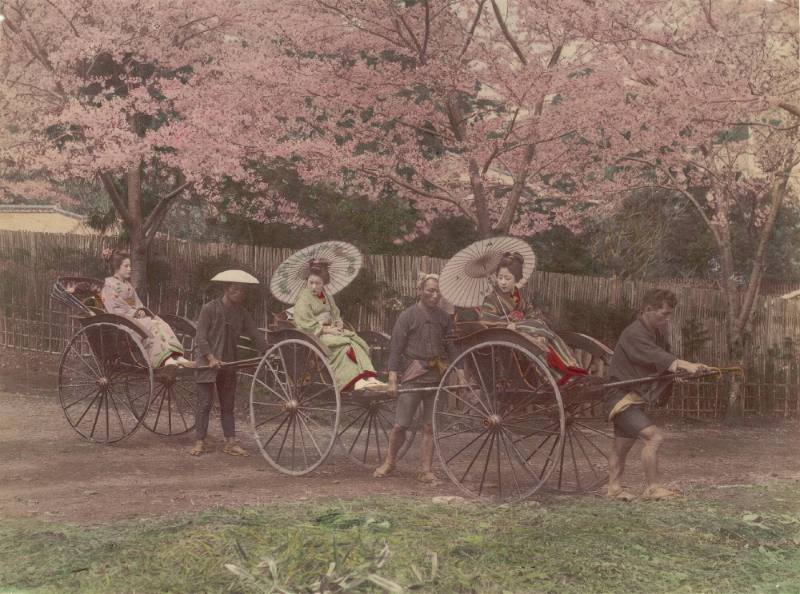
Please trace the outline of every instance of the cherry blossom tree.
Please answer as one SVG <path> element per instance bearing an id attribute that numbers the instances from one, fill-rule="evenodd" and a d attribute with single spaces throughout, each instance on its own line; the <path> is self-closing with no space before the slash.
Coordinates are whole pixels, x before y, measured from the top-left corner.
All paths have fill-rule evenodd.
<path id="1" fill-rule="evenodd" d="M 276 95 L 268 93 L 252 99 L 254 112 L 262 111 L 261 123 L 277 117 L 285 126 L 282 138 L 267 137 L 256 126 L 242 130 L 238 137 L 264 159 L 293 158 L 306 183 L 333 183 L 342 191 L 379 197 L 389 186 L 410 200 L 426 216 L 408 236 L 424 231 L 435 216 L 467 216 L 481 236 L 511 232 L 522 233 L 569 221 L 585 196 L 584 187 L 602 182 L 601 158 L 612 158 L 607 132 L 623 104 L 626 65 L 616 44 L 625 44 L 631 32 L 615 24 L 646 13 L 642 3 L 619 1 L 613 3 L 480 0 L 466 2 L 369 0 L 302 0 L 283 6 L 277 42 L 285 54 L 276 62 L 272 46 L 263 43 L 257 51 L 271 53 L 254 62 L 274 64 L 266 87 L 273 90 L 274 76 L 284 77 L 288 84 Z M 251 71 L 248 76 L 265 78 Z"/>
<path id="2" fill-rule="evenodd" d="M 280 46 L 286 51 L 281 67 L 291 69 L 290 91 L 268 105 L 268 111 L 285 124 L 284 137 L 265 142 L 256 135 L 241 134 L 258 154 L 294 158 L 305 180 L 335 182 L 342 188 L 378 196 L 387 184 L 400 191 L 430 218 L 414 231 L 425 231 L 431 216 L 459 214 L 472 221 L 480 235 L 535 231 L 556 223 L 569 224 L 588 203 L 596 214 L 613 207 L 633 188 L 652 186 L 678 191 L 692 204 L 712 234 L 719 253 L 722 287 L 728 299 L 727 325 L 732 358 L 739 360 L 762 278 L 769 239 L 782 204 L 794 189 L 792 180 L 797 162 L 798 90 L 797 9 L 785 0 L 685 0 L 677 2 L 501 2 L 494 0 L 454 3 L 426 1 L 348 0 L 302 0 L 281 17 Z M 735 275 L 731 222 L 732 208 L 747 214 L 760 229 L 758 245 L 741 301 Z M 737 389 L 732 390 L 730 409 L 739 408 Z"/>
<path id="3" fill-rule="evenodd" d="M 718 252 L 721 287 L 727 297 L 727 334 L 731 360 L 741 363 L 764 273 L 771 235 L 783 204 L 792 196 L 797 197 L 800 113 L 797 7 L 780 1 L 763 3 L 702 1 L 697 3 L 675 4 L 661 22 L 651 23 L 653 37 L 671 40 L 655 46 L 658 50 L 635 45 L 628 47 L 624 55 L 635 73 L 626 101 L 636 107 L 636 117 L 620 121 L 619 133 L 630 143 L 631 152 L 619 162 L 624 169 L 616 173 L 625 187 L 652 186 L 669 189 L 684 197 L 710 231 Z M 755 253 L 741 293 L 737 276 L 732 225 L 736 215 L 759 229 Z M 735 381 L 729 399 L 729 414 L 736 417 L 741 411 L 740 385 Z"/>
<path id="4" fill-rule="evenodd" d="M 226 130 L 247 115 L 238 110 L 237 102 L 220 103 L 216 86 L 227 82 L 220 74 L 243 62 L 244 39 L 250 31 L 258 31 L 268 14 L 261 3 L 244 0 L 159 0 L 135 1 L 101 0 L 8 0 L 1 5 L 5 19 L 0 24 L 0 128 L 3 132 L 0 147 L 0 199 L 16 196 L 69 200 L 61 184 L 72 179 L 95 180 L 103 187 L 130 238 L 136 287 L 142 288 L 146 273 L 146 253 L 167 212 L 179 197 L 190 191 L 203 192 L 228 176 L 248 180 L 246 153 Z M 291 207 L 254 179 L 253 188 L 263 192 L 265 206 L 258 215 L 291 218 Z M 237 93 L 251 94 L 246 77 L 237 77 Z"/>

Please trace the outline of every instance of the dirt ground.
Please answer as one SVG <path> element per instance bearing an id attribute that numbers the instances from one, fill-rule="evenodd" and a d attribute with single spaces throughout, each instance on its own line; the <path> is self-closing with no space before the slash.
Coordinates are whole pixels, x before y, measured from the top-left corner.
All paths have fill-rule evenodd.
<path id="1" fill-rule="evenodd" d="M 188 454 L 193 436 L 162 438 L 143 429 L 116 445 L 102 446 L 85 441 L 69 427 L 58 404 L 55 373 L 57 358 L 0 349 L 0 517 L 33 517 L 72 522 L 101 522 L 214 508 L 327 498 L 348 498 L 373 495 L 394 495 L 427 497 L 460 494 L 443 476 L 438 486 L 426 486 L 414 481 L 414 453 L 402 462 L 397 476 L 377 481 L 334 449 L 329 460 L 310 476 L 294 478 L 276 472 L 260 457 L 244 420 L 238 424 L 241 442 L 255 454 L 248 458 L 232 458 L 220 452 L 222 436 L 217 418 L 211 419 L 216 451 L 197 459 Z M 662 449 L 661 468 L 669 485 L 684 491 L 724 488 L 731 485 L 760 483 L 778 478 L 800 478 L 800 428 L 794 423 L 762 424 L 734 429 L 706 423 L 680 423 L 664 420 L 670 438 Z M 625 482 L 636 490 L 643 483 L 636 450 Z"/>

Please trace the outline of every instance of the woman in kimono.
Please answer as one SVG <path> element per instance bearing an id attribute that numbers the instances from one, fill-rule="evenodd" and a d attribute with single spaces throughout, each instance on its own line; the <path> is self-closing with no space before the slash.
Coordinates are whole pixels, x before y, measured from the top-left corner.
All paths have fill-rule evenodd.
<path id="1" fill-rule="evenodd" d="M 541 311 L 525 301 L 517 285 L 522 275 L 524 259 L 520 253 L 504 253 L 495 271 L 495 290 L 486 297 L 481 308 L 481 320 L 505 324 L 507 328 L 518 331 L 531 337 L 534 343 L 547 353 L 547 364 L 553 370 L 560 386 L 574 376 L 582 376 L 587 374 L 575 358 L 567 345 L 548 326 Z"/>
<path id="2" fill-rule="evenodd" d="M 114 251 L 103 255 L 107 257 L 112 276 L 106 278 L 100 295 L 106 312 L 129 318 L 146 333 L 143 344 L 149 363 L 153 368 L 175 365 L 190 367 L 195 365 L 184 357 L 184 348 L 170 327 L 165 321 L 149 312 L 144 306 L 130 282 L 132 269 L 129 255 Z"/>
<path id="3" fill-rule="evenodd" d="M 298 328 L 313 334 L 332 352 L 328 362 L 334 373 L 334 379 L 341 392 L 351 389 L 382 391 L 388 388 L 386 384 L 377 380 L 375 371 L 369 357 L 369 347 L 358 335 L 351 331 L 344 329 L 340 311 L 332 297 L 324 292 L 324 287 L 330 280 L 327 263 L 322 262 L 311 262 L 306 287 L 302 289 L 293 309 L 294 322 Z"/>

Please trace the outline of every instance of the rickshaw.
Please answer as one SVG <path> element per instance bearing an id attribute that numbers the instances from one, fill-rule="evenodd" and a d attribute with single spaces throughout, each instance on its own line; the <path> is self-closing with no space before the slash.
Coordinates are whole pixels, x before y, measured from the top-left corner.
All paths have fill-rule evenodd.
<path id="1" fill-rule="evenodd" d="M 145 355 L 143 330 L 128 318 L 106 312 L 99 297 L 104 281 L 90 277 L 64 276 L 56 280 L 51 295 L 53 299 L 69 307 L 79 328 L 69 340 L 61 356 L 58 373 L 59 400 L 66 419 L 76 432 L 88 440 L 100 443 L 115 443 L 130 436 L 141 426 L 154 433 L 167 436 L 180 435 L 193 429 L 196 400 L 193 375 L 175 367 L 153 369 Z M 159 316 L 170 325 L 188 353 L 192 349 L 196 328 L 192 320 L 162 312 Z"/>
<path id="2" fill-rule="evenodd" d="M 452 340 L 459 354 L 444 373 L 440 383 L 423 389 L 435 392 L 433 428 L 436 451 L 447 476 L 467 495 L 499 500 L 520 500 L 545 487 L 564 492 L 582 492 L 596 488 L 605 478 L 609 433 L 601 413 L 602 383 L 612 351 L 590 336 L 574 333 L 562 335 L 587 373 L 566 385 L 559 385 L 547 362 L 546 353 L 525 334 L 473 320 L 456 320 Z M 326 460 L 337 441 L 349 457 L 367 467 L 376 467 L 386 454 L 393 418 L 394 400 L 391 395 L 360 392 L 339 392 L 327 361 L 326 348 L 316 337 L 291 326 L 287 321 L 282 329 L 270 331 L 270 346 L 251 378 L 250 413 L 255 439 L 264 458 L 277 470 L 290 475 L 307 475 Z M 389 337 L 376 331 L 359 333 L 370 343 L 377 369 L 384 360 Z M 409 451 L 419 420 L 412 427 L 400 455 Z M 466 371 L 467 384 L 457 385 L 456 372 L 462 368 Z"/>

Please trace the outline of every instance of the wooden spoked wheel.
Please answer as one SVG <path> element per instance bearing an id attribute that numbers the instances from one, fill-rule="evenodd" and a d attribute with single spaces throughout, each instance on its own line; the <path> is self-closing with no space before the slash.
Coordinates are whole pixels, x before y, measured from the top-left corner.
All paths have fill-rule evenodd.
<path id="1" fill-rule="evenodd" d="M 380 465 L 387 455 L 389 438 L 394 422 L 396 399 L 382 395 L 358 394 L 344 397 L 337 439 L 344 453 L 354 462 L 367 468 L 374 468 Z"/>
<path id="2" fill-rule="evenodd" d="M 156 369 L 154 376 L 154 389 L 152 399 L 146 415 L 142 423 L 150 431 L 159 435 L 168 436 L 180 435 L 191 431 L 195 425 L 195 414 L 197 397 L 194 372 L 190 370 L 179 370 L 174 367 Z"/>
<path id="3" fill-rule="evenodd" d="M 389 438 L 395 420 L 396 398 L 383 394 L 359 394 L 350 395 L 345 393 L 343 397 L 338 439 L 340 445 L 345 454 L 354 462 L 366 468 L 375 468 L 383 462 L 387 454 Z M 388 367 L 390 337 L 384 333 L 370 330 L 362 330 L 357 333 L 370 347 L 370 359 L 379 375 L 386 375 L 385 371 Z M 402 458 L 410 449 L 419 426 L 419 413 L 413 425 L 406 432 L 406 439 L 398 454 L 398 459 Z"/>
<path id="4" fill-rule="evenodd" d="M 343 451 L 352 461 L 367 468 L 375 468 L 383 462 L 388 451 L 389 437 L 394 425 L 397 399 L 386 395 L 356 395 L 343 398 L 338 440 Z M 422 428 L 422 406 L 416 412 L 411 425 L 406 431 L 405 440 L 397 455 L 397 460 L 402 459 L 409 451 L 414 443 L 415 436 Z"/>
<path id="5" fill-rule="evenodd" d="M 531 350 L 519 344 L 498 341 L 478 344 L 467 349 L 451 364 L 441 382 L 435 398 L 433 421 L 435 446 L 438 457 L 449 478 L 467 495 L 498 501 L 515 501 L 528 497 L 542 487 L 559 463 L 562 451 L 565 423 L 559 390 L 546 365 Z M 463 368 L 467 383 L 466 388 L 452 388 L 458 385 L 458 368 Z"/>
<path id="6" fill-rule="evenodd" d="M 73 336 L 61 357 L 59 368 L 59 400 L 67 421 L 85 439 L 104 444 L 117 442 L 129 436 L 137 430 L 148 409 L 154 386 L 153 371 L 148 364 L 140 336 L 128 327 L 111 323 L 95 323 L 84 326 Z"/>
<path id="7" fill-rule="evenodd" d="M 594 490 L 607 480 L 608 466 L 608 452 L 613 443 L 613 434 L 603 413 L 602 392 L 598 391 L 587 393 L 580 388 L 574 389 L 567 385 L 562 387 L 565 415 L 565 437 L 563 457 L 556 470 L 549 478 L 548 487 L 564 493 L 576 493 Z M 581 367 L 588 370 L 591 378 L 604 379 L 607 375 L 607 371 L 613 352 L 597 340 L 581 334 L 566 334 L 561 336 L 571 349 Z"/>
<path id="8" fill-rule="evenodd" d="M 194 372 L 189 369 L 179 369 L 175 367 L 162 367 L 154 371 L 155 383 L 152 400 L 143 424 L 148 430 L 159 435 L 171 436 L 184 434 L 194 429 L 197 398 Z M 191 355 L 196 328 L 192 322 L 178 316 L 166 315 L 161 318 L 169 323 L 179 341 L 183 344 L 188 359 Z"/>
<path id="9" fill-rule="evenodd" d="M 312 472 L 327 458 L 336 440 L 340 411 L 340 397 L 333 374 L 322 352 L 310 342 L 300 339 L 286 339 L 274 345 L 265 353 L 253 375 L 250 393 L 250 411 L 251 423 L 258 446 L 267 462 L 282 473 L 298 476 Z"/>

